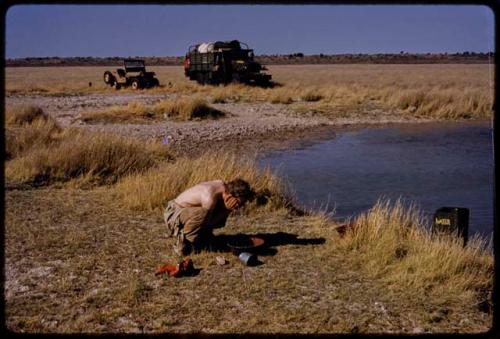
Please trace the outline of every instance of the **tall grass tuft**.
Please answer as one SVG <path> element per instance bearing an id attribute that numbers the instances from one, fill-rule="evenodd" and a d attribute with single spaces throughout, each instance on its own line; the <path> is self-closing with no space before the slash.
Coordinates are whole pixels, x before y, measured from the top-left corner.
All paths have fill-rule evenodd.
<path id="1" fill-rule="evenodd" d="M 58 136 L 58 141 L 41 146 L 33 148 L 7 163 L 5 172 L 7 180 L 38 185 L 45 185 L 57 182 L 65 182 L 74 179 L 88 178 L 87 183 L 100 184 L 115 183 L 119 177 L 155 166 L 160 161 L 168 158 L 168 151 L 165 146 L 158 143 L 151 143 L 147 144 L 142 141 L 113 135 L 85 133 L 78 130 L 67 129 Z"/>
<path id="2" fill-rule="evenodd" d="M 193 159 L 187 157 L 181 158 L 171 163 L 165 163 L 158 167 L 142 173 L 129 176 L 120 181 L 116 186 L 116 190 L 122 198 L 126 206 L 132 209 L 141 210 L 153 210 L 163 207 L 167 201 L 173 199 L 184 190 L 201 182 L 220 179 L 226 181 L 241 178 L 248 181 L 261 199 L 267 200 L 266 207 L 270 209 L 284 207 L 289 203 L 286 193 L 286 189 L 282 181 L 268 169 L 259 170 L 255 164 L 255 160 L 251 157 L 244 157 L 234 154 L 225 153 L 221 151 L 211 151 Z M 252 206 L 259 204 L 254 202 Z"/>
<path id="3" fill-rule="evenodd" d="M 230 85 L 216 87 L 216 88 L 212 89 L 210 93 L 212 97 L 212 103 L 220 103 L 235 102 L 239 102 L 245 94 L 247 94 L 250 92 L 248 88 L 241 84 L 228 84 Z"/>
<path id="4" fill-rule="evenodd" d="M 155 113 L 143 104 L 135 101 L 131 101 L 125 106 L 114 106 L 104 111 L 88 112 L 82 113 L 81 118 L 83 122 L 90 123 L 106 122 L 106 123 L 129 122 L 143 122 L 146 120 L 151 120 L 155 118 Z"/>
<path id="5" fill-rule="evenodd" d="M 46 121 L 50 119 L 48 115 L 40 107 L 31 105 L 18 105 L 20 106 L 7 107 L 6 112 L 6 125 L 15 125 L 19 126 L 32 123 L 38 120 L 42 120 Z"/>
<path id="6" fill-rule="evenodd" d="M 151 106 L 147 106 L 139 102 L 132 101 L 126 106 L 115 106 L 103 111 L 91 112 L 86 112 L 82 114 L 82 121 L 89 123 L 117 123 L 121 122 L 136 123 L 142 123 L 162 119 L 166 117 L 171 117 L 178 120 L 188 120 L 208 118 L 215 118 L 222 117 L 224 113 L 208 105 L 205 100 L 198 98 L 180 98 L 172 100 L 163 100 Z"/>
<path id="7" fill-rule="evenodd" d="M 9 160 L 19 156 L 27 152 L 33 148 L 47 147 L 57 142 L 59 138 L 59 135 L 62 130 L 53 119 L 48 120 L 36 120 L 32 123 L 18 127 L 7 127 L 5 135 L 6 137 L 6 159 Z"/>
<path id="8" fill-rule="evenodd" d="M 414 206 L 404 207 L 399 199 L 394 205 L 388 200 L 379 200 L 372 209 L 358 217 L 338 245 L 350 253 L 355 253 L 354 260 L 370 274 L 384 280 L 393 286 L 412 288 L 424 292 L 434 292 L 438 295 L 453 297 L 471 298 L 475 294 L 491 289 L 493 274 L 493 259 L 484 239 L 473 237 L 464 248 L 460 238 L 453 235 L 432 235 L 425 227 L 424 219 L 420 211 Z"/>
<path id="9" fill-rule="evenodd" d="M 34 106 L 16 106 L 12 107 L 8 107 L 6 111 L 6 127 L 5 131 L 6 141 L 6 160 L 9 160 L 20 155 L 34 147 L 42 147 L 47 146 L 57 141 L 58 135 L 61 129 L 55 120 L 49 115 L 44 112 L 41 108 Z"/>
<path id="10" fill-rule="evenodd" d="M 292 91 L 285 88 L 280 88 L 269 92 L 270 93 L 268 99 L 271 103 L 276 104 L 290 104 L 294 102 L 292 95 L 293 95 Z"/>
<path id="11" fill-rule="evenodd" d="M 174 100 L 161 101 L 154 106 L 154 111 L 158 112 L 168 117 L 172 117 L 178 120 L 189 120 L 207 118 L 217 118 L 223 116 L 224 113 L 208 105 L 204 99 L 198 98 L 178 98 Z"/>
<path id="12" fill-rule="evenodd" d="M 309 89 L 301 95 L 301 99 L 304 101 L 309 102 L 314 102 L 319 101 L 323 99 L 323 95 L 322 95 L 315 89 Z"/>
<path id="13" fill-rule="evenodd" d="M 477 90 L 469 89 L 462 90 L 452 89 L 433 89 L 429 90 L 417 89 L 405 89 L 407 90 L 390 91 L 386 91 L 383 96 L 384 102 L 390 106 L 404 110 L 408 114 L 427 118 L 448 119 L 454 120 L 459 119 L 482 118 L 491 116 L 492 109 L 488 94 Z"/>

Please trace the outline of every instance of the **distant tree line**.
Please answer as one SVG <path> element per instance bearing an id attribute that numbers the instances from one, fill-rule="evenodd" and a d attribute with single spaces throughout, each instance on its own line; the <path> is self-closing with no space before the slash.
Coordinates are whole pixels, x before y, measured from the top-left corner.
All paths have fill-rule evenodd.
<path id="1" fill-rule="evenodd" d="M 353 64 L 357 63 L 374 64 L 388 64 L 399 63 L 403 64 L 428 63 L 493 63 L 494 53 L 482 53 L 466 51 L 459 53 L 425 53 L 417 54 L 401 51 L 400 53 L 394 54 L 383 53 L 379 54 L 340 54 L 330 55 L 321 53 L 313 55 L 305 55 L 300 52 L 288 54 L 260 55 L 255 55 L 255 60 L 263 64 L 277 65 L 282 64 Z M 4 60 L 7 67 L 34 66 L 116 66 L 122 65 L 123 57 L 114 56 L 105 58 L 99 57 L 40 57 L 9 59 Z M 126 57 L 144 59 L 147 66 L 183 65 L 184 56 L 166 56 L 138 57 Z"/>
<path id="2" fill-rule="evenodd" d="M 377 64 L 406 63 L 410 64 L 419 63 L 494 63 L 494 53 L 480 53 L 467 51 L 460 53 L 427 53 L 415 54 L 402 51 L 397 54 L 384 53 L 374 54 L 341 54 L 329 55 L 321 53 L 316 55 L 305 55 L 302 53 L 294 53 L 286 55 L 261 55 L 255 57 L 256 61 L 266 64 L 351 64 L 358 63 Z"/>

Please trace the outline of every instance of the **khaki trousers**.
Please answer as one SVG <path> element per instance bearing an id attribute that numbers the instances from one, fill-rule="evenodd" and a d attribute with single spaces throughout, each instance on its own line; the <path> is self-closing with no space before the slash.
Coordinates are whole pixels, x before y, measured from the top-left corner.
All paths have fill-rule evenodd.
<path id="1" fill-rule="evenodd" d="M 201 207 L 182 207 L 172 200 L 168 202 L 167 206 L 164 212 L 164 217 L 167 227 L 168 236 L 175 237 L 179 235 L 179 233 L 183 234 L 184 238 L 185 239 L 192 243 L 199 243 L 207 240 L 212 234 L 212 230 L 207 224 L 209 211 L 205 208 Z"/>

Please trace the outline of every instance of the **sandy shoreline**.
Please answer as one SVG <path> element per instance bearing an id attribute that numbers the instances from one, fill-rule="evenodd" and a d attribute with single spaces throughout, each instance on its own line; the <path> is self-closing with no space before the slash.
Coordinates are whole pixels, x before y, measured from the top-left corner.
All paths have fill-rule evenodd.
<path id="1" fill-rule="evenodd" d="M 161 100 L 169 99 L 173 95 L 142 93 L 90 94 L 70 96 L 16 95 L 6 97 L 6 106 L 25 105 L 36 105 L 55 118 L 64 127 L 74 127 L 96 132 L 111 133 L 148 140 L 156 140 L 172 145 L 174 149 L 182 152 L 197 153 L 209 147 L 227 147 L 240 151 L 248 151 L 252 152 L 287 148 L 310 139 L 318 139 L 331 138 L 336 131 L 355 128 L 393 124 L 430 122 L 434 120 L 411 117 L 398 111 L 390 112 L 372 108 L 333 118 L 319 115 L 301 116 L 295 112 L 295 105 L 273 104 L 265 102 L 209 104 L 213 107 L 226 113 L 225 117 L 215 120 L 207 120 L 180 122 L 167 120 L 141 124 L 119 123 L 108 123 L 88 124 L 81 121 L 81 113 L 102 110 L 111 106 L 125 105 L 132 101 L 140 102 L 146 105 L 151 105 Z"/>

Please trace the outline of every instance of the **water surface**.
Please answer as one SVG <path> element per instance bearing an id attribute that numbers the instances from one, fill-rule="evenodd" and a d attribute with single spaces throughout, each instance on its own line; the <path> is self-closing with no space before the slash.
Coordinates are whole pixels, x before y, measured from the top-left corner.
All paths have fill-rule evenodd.
<path id="1" fill-rule="evenodd" d="M 493 184 L 494 172 L 492 132 L 491 123 L 448 123 L 407 124 L 388 127 L 368 128 L 338 133 L 335 138 L 297 149 L 271 153 L 264 156 L 258 164 L 277 169 L 289 182 L 294 190 L 300 203 L 309 208 L 323 208 L 334 212 L 334 217 L 344 218 L 363 212 L 373 206 L 379 197 L 394 199 L 401 197 L 406 203 L 413 202 L 429 217 L 440 207 L 446 206 L 470 208 L 469 235 L 478 232 L 487 236 L 493 231 Z"/>

